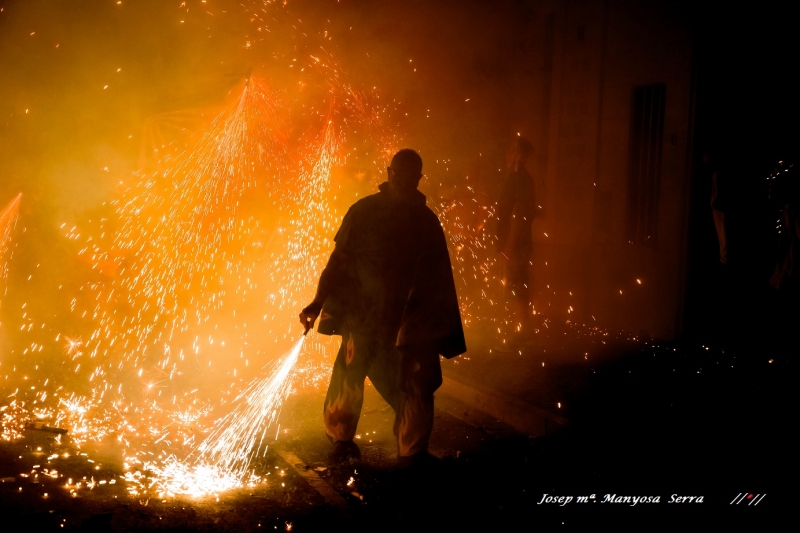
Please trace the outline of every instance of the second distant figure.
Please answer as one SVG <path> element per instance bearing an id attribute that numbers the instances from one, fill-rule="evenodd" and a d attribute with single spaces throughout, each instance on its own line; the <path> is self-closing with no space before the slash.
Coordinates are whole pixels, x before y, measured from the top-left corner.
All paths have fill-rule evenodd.
<path id="1" fill-rule="evenodd" d="M 536 192 L 533 178 L 526 168 L 527 161 L 534 152 L 532 144 L 525 137 L 516 137 L 509 148 L 507 156 L 506 177 L 501 190 L 497 213 L 498 220 L 496 245 L 504 264 L 504 281 L 506 290 L 512 292 L 511 304 L 519 340 L 525 342 L 530 340 L 531 329 L 530 272 L 530 257 L 533 246 L 531 225 L 537 213 Z"/>

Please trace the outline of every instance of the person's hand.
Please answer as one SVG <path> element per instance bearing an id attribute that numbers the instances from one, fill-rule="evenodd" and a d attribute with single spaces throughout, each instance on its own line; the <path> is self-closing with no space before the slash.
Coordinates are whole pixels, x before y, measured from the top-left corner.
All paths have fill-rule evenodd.
<path id="1" fill-rule="evenodd" d="M 301 324 L 305 327 L 304 335 L 306 335 L 310 329 L 314 328 L 314 324 L 319 315 L 321 311 L 321 305 L 313 301 L 311 304 L 304 308 L 301 312 L 299 316 Z"/>

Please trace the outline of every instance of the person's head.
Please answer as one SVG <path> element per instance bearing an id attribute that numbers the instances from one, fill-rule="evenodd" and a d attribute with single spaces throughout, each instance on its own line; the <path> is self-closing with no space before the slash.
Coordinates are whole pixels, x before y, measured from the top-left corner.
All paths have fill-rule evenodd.
<path id="1" fill-rule="evenodd" d="M 524 137 L 519 136 L 515 137 L 510 146 L 507 155 L 507 172 L 517 172 L 521 166 L 525 165 L 529 157 L 534 153 L 534 149 L 531 143 Z"/>
<path id="2" fill-rule="evenodd" d="M 422 159 L 416 151 L 407 148 L 399 151 L 393 156 L 390 165 L 387 169 L 389 183 L 396 189 L 400 191 L 407 191 L 416 189 L 422 177 Z"/>

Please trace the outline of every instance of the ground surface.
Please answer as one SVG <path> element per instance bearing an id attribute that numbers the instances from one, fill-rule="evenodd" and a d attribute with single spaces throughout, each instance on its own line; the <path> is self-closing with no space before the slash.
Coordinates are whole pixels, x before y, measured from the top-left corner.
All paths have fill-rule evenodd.
<path id="1" fill-rule="evenodd" d="M 30 432 L 24 440 L 0 445 L 0 510 L 9 530 L 163 531 L 356 530 L 505 530 L 587 527 L 604 522 L 637 528 L 659 524 L 779 524 L 797 499 L 798 440 L 793 431 L 798 406 L 797 367 L 793 349 L 782 347 L 676 345 L 658 344 L 561 325 L 548 330 L 533 347 L 505 354 L 477 345 L 468 358 L 444 363 L 445 374 L 464 383 L 480 384 L 569 420 L 569 425 L 551 423 L 545 434 L 531 435 L 499 422 L 455 398 L 438 394 L 435 430 L 430 449 L 441 461 L 422 470 L 396 470 L 391 410 L 369 385 L 359 430 L 360 460 L 330 463 L 330 446 L 321 430 L 322 391 L 293 395 L 283 409 L 281 437 L 258 467 L 269 474 L 266 485 L 222 494 L 217 498 L 130 498 L 120 477 L 123 465 L 113 449 L 98 448 L 85 457 L 40 432 Z M 659 496 L 659 503 L 616 502 L 619 497 Z M 64 484 L 96 481 L 91 491 L 84 487 L 73 496 Z M 570 503 L 540 503 L 545 496 L 572 496 Z M 703 496 L 703 501 L 672 502 L 674 496 Z M 586 503 L 577 503 L 577 496 L 588 496 Z"/>

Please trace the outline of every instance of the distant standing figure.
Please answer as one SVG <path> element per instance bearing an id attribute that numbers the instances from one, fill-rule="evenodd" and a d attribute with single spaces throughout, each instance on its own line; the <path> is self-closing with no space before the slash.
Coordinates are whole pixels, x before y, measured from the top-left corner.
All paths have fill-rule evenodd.
<path id="1" fill-rule="evenodd" d="M 727 264 L 728 258 L 728 227 L 726 217 L 726 212 L 728 209 L 728 195 L 723 186 L 720 180 L 718 170 L 712 166 L 711 160 L 709 154 L 703 154 L 703 162 L 709 173 L 711 178 L 711 194 L 710 205 L 712 210 L 713 218 L 719 243 L 719 259 L 722 264 Z"/>
<path id="2" fill-rule="evenodd" d="M 504 278 L 506 289 L 511 291 L 516 321 L 523 336 L 529 336 L 531 327 L 530 312 L 530 256 L 533 246 L 531 225 L 536 214 L 536 192 L 533 178 L 525 167 L 527 161 L 534 152 L 533 146 L 526 138 L 518 136 L 512 143 L 508 151 L 506 169 L 507 175 L 502 187 L 497 213 L 498 219 L 496 246 L 504 261 Z"/>

